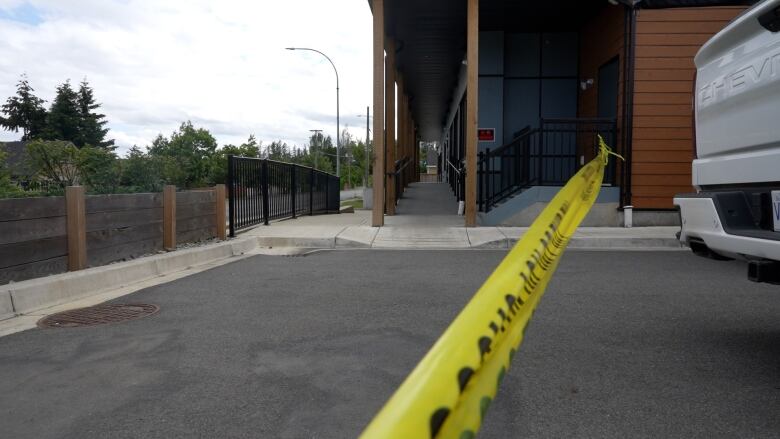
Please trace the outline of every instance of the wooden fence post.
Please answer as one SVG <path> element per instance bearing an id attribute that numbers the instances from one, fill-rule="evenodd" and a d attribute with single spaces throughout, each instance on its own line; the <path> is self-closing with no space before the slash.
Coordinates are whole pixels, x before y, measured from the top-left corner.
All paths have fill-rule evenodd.
<path id="1" fill-rule="evenodd" d="M 216 237 L 221 240 L 226 240 L 227 236 L 226 229 L 226 214 L 225 210 L 226 188 L 225 184 L 217 184 L 215 188 L 216 202 L 216 220 L 217 232 Z"/>
<path id="2" fill-rule="evenodd" d="M 82 270 L 87 267 L 86 256 L 86 228 L 85 205 L 85 191 L 83 186 L 68 186 L 65 191 L 67 226 L 68 258 L 68 271 Z"/>
<path id="3" fill-rule="evenodd" d="M 163 245 L 165 250 L 171 251 L 176 249 L 176 187 L 173 185 L 165 185 L 163 193 Z"/>

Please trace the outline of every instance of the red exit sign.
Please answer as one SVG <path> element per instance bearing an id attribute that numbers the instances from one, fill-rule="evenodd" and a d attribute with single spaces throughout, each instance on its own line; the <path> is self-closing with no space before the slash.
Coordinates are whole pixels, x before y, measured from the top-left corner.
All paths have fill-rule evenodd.
<path id="1" fill-rule="evenodd" d="M 482 128 L 478 129 L 478 140 L 480 141 L 491 142 L 495 141 L 495 129 L 493 128 Z"/>

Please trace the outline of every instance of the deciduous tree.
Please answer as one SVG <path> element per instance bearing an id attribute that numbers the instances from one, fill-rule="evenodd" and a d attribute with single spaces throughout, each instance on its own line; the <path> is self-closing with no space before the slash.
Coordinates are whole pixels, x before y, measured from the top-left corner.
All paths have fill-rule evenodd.
<path id="1" fill-rule="evenodd" d="M 209 185 L 210 160 L 217 148 L 217 142 L 207 129 L 197 128 L 189 121 L 181 124 L 180 128 L 171 135 L 170 139 L 160 135 L 154 140 L 149 150 L 150 155 L 161 160 L 165 179 L 168 184 L 173 184 L 181 188 L 190 188 Z"/>

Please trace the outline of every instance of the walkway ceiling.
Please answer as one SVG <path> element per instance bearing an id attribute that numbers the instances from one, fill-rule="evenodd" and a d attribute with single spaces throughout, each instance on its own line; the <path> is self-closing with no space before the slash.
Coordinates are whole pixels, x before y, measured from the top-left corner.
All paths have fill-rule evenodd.
<path id="1" fill-rule="evenodd" d="M 423 140 L 438 140 L 441 134 L 443 121 L 446 116 L 457 80 L 461 63 L 465 56 L 466 42 L 466 1 L 438 0 L 386 0 L 386 33 L 396 40 L 396 58 L 397 68 L 403 76 L 407 92 L 411 98 L 412 112 Z"/>
<path id="2" fill-rule="evenodd" d="M 385 0 L 385 16 L 386 34 L 394 38 L 397 44 L 396 57 L 397 69 L 403 76 L 407 92 L 411 98 L 411 106 L 422 140 L 432 141 L 439 140 L 449 111 L 466 51 L 466 0 Z M 584 1 L 580 0 L 534 1 L 480 0 L 480 30 L 501 30 L 519 32 L 577 30 L 584 21 L 600 9 L 608 6 L 607 0 Z"/>
<path id="3" fill-rule="evenodd" d="M 422 139 L 430 141 L 439 140 L 449 110 L 466 50 L 466 12 L 467 0 L 385 0 L 386 34 L 395 38 L 397 45 L 397 68 L 403 76 L 406 84 L 406 91 L 410 94 L 412 111 Z M 604 7 L 624 7 L 612 5 L 606 0 L 480 0 L 480 31 L 502 30 L 509 32 L 574 31 Z M 616 0 L 624 4 L 634 4 L 640 8 L 753 4 L 756 0 Z M 370 7 L 373 0 L 368 0 Z"/>

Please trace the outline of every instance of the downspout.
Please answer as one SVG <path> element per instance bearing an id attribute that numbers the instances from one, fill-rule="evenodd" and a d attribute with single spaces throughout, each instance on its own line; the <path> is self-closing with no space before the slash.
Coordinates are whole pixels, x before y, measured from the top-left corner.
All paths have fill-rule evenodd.
<path id="1" fill-rule="evenodd" d="M 625 179 L 623 183 L 625 187 L 624 196 L 622 202 L 623 206 L 632 205 L 632 187 L 633 117 L 635 57 L 636 33 L 636 17 L 637 9 L 636 5 L 626 6 L 626 20 L 627 32 L 625 32 L 626 40 L 626 51 L 624 99 L 624 116 L 623 127 L 624 131 L 623 140 L 625 159 Z"/>

